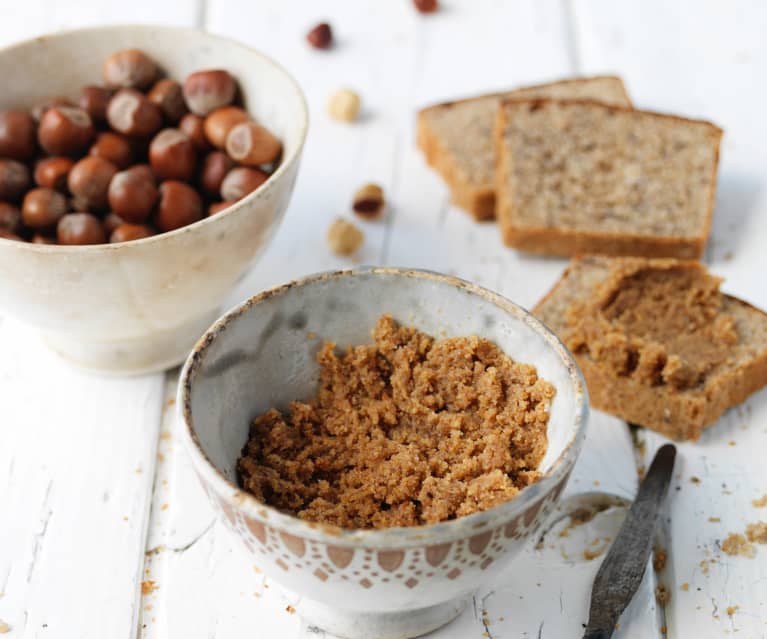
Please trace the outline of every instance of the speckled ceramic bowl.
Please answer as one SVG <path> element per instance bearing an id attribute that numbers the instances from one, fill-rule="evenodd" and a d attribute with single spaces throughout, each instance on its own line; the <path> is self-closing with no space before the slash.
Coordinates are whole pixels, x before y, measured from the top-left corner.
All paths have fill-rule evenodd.
<path id="1" fill-rule="evenodd" d="M 242 44 L 191 29 L 148 26 L 113 26 L 58 33 L 17 44 L 0 51 L 0 107 L 27 107 L 46 95 L 77 96 L 81 86 L 99 81 L 101 62 L 113 51 L 128 47 L 144 49 L 173 78 L 184 79 L 191 71 L 208 68 L 226 68 L 237 78 L 247 110 L 284 141 L 282 164 L 263 186 L 222 213 L 174 231 L 130 243 L 78 247 L 37 245 L 0 239 L 0 308 L 41 329 L 48 343 L 69 360 L 84 367 L 115 373 L 135 373 L 166 368 L 181 363 L 202 331 L 217 317 L 222 300 L 269 242 L 282 217 L 292 192 L 309 119 L 303 94 L 290 75 L 270 59 Z"/>
<path id="2" fill-rule="evenodd" d="M 582 444 L 588 411 L 585 386 L 574 360 L 557 338 L 525 310 L 489 291 L 457 279 L 433 273 L 389 268 L 372 268 L 313 276 L 255 296 L 223 316 L 204 334 L 182 369 L 178 403 L 186 424 L 184 437 L 195 469 L 210 500 L 264 572 L 301 597 L 296 609 L 313 624 L 349 639 L 398 639 L 417 636 L 443 625 L 459 613 L 474 590 L 504 568 L 544 521 L 562 492 Z M 543 478 L 512 499 L 489 510 L 436 525 L 378 530 L 343 530 L 313 524 L 279 512 L 238 489 L 234 469 L 253 417 L 273 406 L 284 407 L 293 399 L 309 399 L 316 391 L 319 370 L 314 357 L 324 339 L 344 345 L 371 342 L 371 329 L 383 312 L 435 336 L 481 335 L 494 341 L 514 359 L 535 365 L 540 375 L 557 387 L 548 425 L 549 448 L 542 463 Z"/>

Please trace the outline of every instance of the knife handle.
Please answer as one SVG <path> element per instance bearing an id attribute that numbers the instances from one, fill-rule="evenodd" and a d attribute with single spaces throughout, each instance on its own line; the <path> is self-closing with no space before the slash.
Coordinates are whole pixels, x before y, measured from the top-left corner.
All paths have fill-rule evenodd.
<path id="1" fill-rule="evenodd" d="M 584 634 L 583 639 L 610 639 L 610 634 L 603 630 L 595 630 L 593 631 L 588 631 Z"/>

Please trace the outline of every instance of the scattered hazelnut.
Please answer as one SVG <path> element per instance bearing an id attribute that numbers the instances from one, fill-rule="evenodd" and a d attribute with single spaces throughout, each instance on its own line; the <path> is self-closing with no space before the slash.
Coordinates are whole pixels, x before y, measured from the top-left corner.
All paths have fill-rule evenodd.
<path id="1" fill-rule="evenodd" d="M 55 156 L 40 160 L 35 167 L 34 174 L 34 180 L 38 186 L 53 189 L 60 191 L 66 191 L 69 172 L 74 165 L 74 161 L 67 157 Z"/>
<path id="2" fill-rule="evenodd" d="M 227 174 L 234 166 L 233 161 L 224 153 L 220 151 L 213 151 L 206 156 L 203 162 L 200 174 L 199 182 L 202 189 L 209 195 L 214 196 L 220 193 L 222 183 Z"/>
<path id="3" fill-rule="evenodd" d="M 108 202 L 112 212 L 118 215 L 124 222 L 141 223 L 149 217 L 158 199 L 159 194 L 152 171 L 145 165 L 138 165 L 115 174 L 109 186 L 108 193 Z"/>
<path id="4" fill-rule="evenodd" d="M 109 243 L 117 243 L 131 241 L 146 238 L 155 234 L 151 227 L 146 225 L 125 223 L 115 228 L 110 234 L 109 237 Z"/>
<path id="5" fill-rule="evenodd" d="M 152 84 L 158 73 L 156 63 L 144 53 L 136 49 L 125 49 L 114 53 L 107 58 L 102 67 L 102 78 L 107 87 L 114 88 L 131 88 L 146 89 Z"/>
<path id="6" fill-rule="evenodd" d="M 4 229 L 11 232 L 16 233 L 20 230 L 22 221 L 22 215 L 20 209 L 15 205 L 5 202 L 0 202 L 0 229 Z"/>
<path id="7" fill-rule="evenodd" d="M 270 163 L 277 159 L 282 149 L 281 142 L 264 127 L 253 122 L 243 122 L 232 127 L 226 139 L 226 151 L 233 160 L 248 166 L 255 166 Z"/>
<path id="8" fill-rule="evenodd" d="M 72 168 L 68 177 L 68 188 L 73 196 L 82 200 L 89 211 L 106 209 L 108 203 L 107 195 L 111 180 L 117 172 L 115 165 L 104 159 L 92 156 L 87 156 L 76 163 Z"/>
<path id="9" fill-rule="evenodd" d="M 244 197 L 253 191 L 266 181 L 269 175 L 258 169 L 243 167 L 237 167 L 228 172 L 221 185 L 221 196 L 224 201 L 236 201 Z"/>
<path id="10" fill-rule="evenodd" d="M 217 108 L 229 105 L 234 99 L 236 91 L 236 84 L 234 79 L 226 70 L 205 70 L 190 74 L 185 81 L 183 87 L 183 94 L 189 109 L 195 114 L 204 116 Z"/>
<path id="11" fill-rule="evenodd" d="M 351 122 L 357 119 L 360 109 L 360 99 L 357 93 L 349 89 L 340 89 L 333 94 L 329 99 L 327 107 L 329 115 L 336 120 L 346 122 Z"/>
<path id="12" fill-rule="evenodd" d="M 50 229 L 56 226 L 59 220 L 67 211 L 67 201 L 64 195 L 52 189 L 46 188 L 36 188 L 27 192 L 24 198 L 22 206 L 22 218 L 25 225 L 33 229 L 40 230 Z"/>
<path id="13" fill-rule="evenodd" d="M 38 130 L 38 140 L 42 148 L 50 155 L 57 155 L 70 156 L 79 154 L 87 147 L 94 135 L 94 128 L 90 117 L 84 110 L 74 107 L 59 106 L 48 109 L 42 116 Z"/>
<path id="14" fill-rule="evenodd" d="M 105 232 L 107 236 L 111 236 L 111 234 L 115 229 L 121 225 L 126 223 L 124 219 L 114 212 L 109 212 L 104 218 L 102 222 Z"/>
<path id="15" fill-rule="evenodd" d="M 109 132 L 103 132 L 98 134 L 96 140 L 89 150 L 89 155 L 101 158 L 110 162 L 116 166 L 120 170 L 127 168 L 133 163 L 134 154 L 131 142 L 125 137 L 117 133 Z"/>
<path id="16" fill-rule="evenodd" d="M 147 95 L 149 101 L 159 107 L 165 118 L 169 123 L 174 124 L 178 123 L 183 116 L 187 113 L 187 108 L 184 99 L 181 85 L 177 81 L 169 79 L 162 79 L 155 84 Z"/>
<path id="17" fill-rule="evenodd" d="M 90 117 L 93 122 L 104 122 L 106 119 L 106 112 L 108 104 L 112 96 L 112 91 L 103 87 L 93 86 L 84 86 L 81 90 L 79 102 L 79 107 L 85 111 Z"/>
<path id="18" fill-rule="evenodd" d="M 227 136 L 232 128 L 236 125 L 250 120 L 250 116 L 241 108 L 234 106 L 227 106 L 215 110 L 206 116 L 204 123 L 204 129 L 205 137 L 212 146 L 219 149 L 225 148 Z"/>
<path id="19" fill-rule="evenodd" d="M 214 202 L 208 208 L 208 217 L 212 216 L 232 206 L 235 202 L 230 201 Z"/>
<path id="20" fill-rule="evenodd" d="M 332 44 L 333 39 L 330 24 L 322 22 L 318 24 L 312 29 L 308 33 L 306 37 L 311 46 L 317 49 L 328 49 Z"/>
<path id="21" fill-rule="evenodd" d="M 65 215 L 59 219 L 57 226 L 57 239 L 59 244 L 64 245 L 88 245 L 105 243 L 106 237 L 104 230 L 100 221 L 97 217 L 88 213 L 71 213 Z"/>
<path id="22" fill-rule="evenodd" d="M 29 170 L 26 165 L 15 160 L 7 159 L 0 159 L 0 200 L 6 200 L 15 201 L 22 196 L 30 184 L 30 175 Z"/>
<path id="23" fill-rule="evenodd" d="M 35 233 L 30 241 L 34 244 L 49 245 L 55 245 L 56 241 L 55 239 L 46 235 L 39 233 Z"/>
<path id="24" fill-rule="evenodd" d="M 27 160 L 34 155 L 36 148 L 36 126 L 32 117 L 28 112 L 21 110 L 0 111 L 0 156 L 16 160 Z"/>
<path id="25" fill-rule="evenodd" d="M 155 224 L 160 231 L 165 232 L 186 226 L 201 219 L 203 214 L 203 205 L 199 194 L 190 186 L 180 181 L 168 180 L 159 185 L 160 199 L 155 218 Z"/>
<path id="26" fill-rule="evenodd" d="M 360 188 L 354 195 L 352 208 L 357 215 L 364 219 L 371 220 L 380 217 L 384 210 L 385 204 L 383 189 L 378 184 L 369 183 Z"/>
<path id="27" fill-rule="evenodd" d="M 422 13 L 432 13 L 438 10 L 438 0 L 413 0 L 413 4 L 418 11 Z"/>
<path id="28" fill-rule="evenodd" d="M 197 149 L 203 151 L 209 150 L 210 146 L 205 136 L 204 129 L 204 118 L 191 113 L 187 113 L 181 120 L 178 128 L 188 136 L 192 141 Z"/>
<path id="29" fill-rule="evenodd" d="M 63 106 L 72 107 L 76 106 L 70 99 L 64 96 L 49 96 L 35 103 L 31 108 L 30 112 L 34 120 L 39 123 L 45 113 L 51 108 L 59 106 Z"/>
<path id="30" fill-rule="evenodd" d="M 133 137 L 149 137 L 158 131 L 162 125 L 162 115 L 160 109 L 148 99 L 145 95 L 134 89 L 120 89 L 111 100 L 107 108 L 107 119 L 110 126 L 120 133 Z"/>
<path id="31" fill-rule="evenodd" d="M 328 229 L 326 237 L 328 245 L 331 251 L 337 255 L 348 256 L 356 252 L 362 244 L 364 239 L 364 234 L 352 223 L 347 221 L 342 218 L 337 218 Z"/>
<path id="32" fill-rule="evenodd" d="M 149 159 L 152 170 L 160 180 L 169 179 L 188 181 L 193 178 L 196 167 L 196 151 L 194 145 L 187 135 L 177 129 L 164 129 L 154 137 L 149 148 Z"/>
<path id="33" fill-rule="evenodd" d="M 19 236 L 13 232 L 7 229 L 0 227 L 0 238 L 9 240 L 18 241 L 23 241 L 23 239 Z"/>

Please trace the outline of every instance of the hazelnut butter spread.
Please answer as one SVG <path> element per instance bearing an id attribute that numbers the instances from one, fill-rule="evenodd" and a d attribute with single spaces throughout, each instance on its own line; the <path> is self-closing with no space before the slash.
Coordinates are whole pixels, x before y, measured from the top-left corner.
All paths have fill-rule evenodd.
<path id="1" fill-rule="evenodd" d="M 610 369 L 615 375 L 632 377 L 651 386 L 664 385 L 681 390 L 701 386 L 708 376 L 727 363 L 738 337 L 733 316 L 721 312 L 722 297 L 719 291 L 720 279 L 712 276 L 698 263 L 657 260 L 650 266 L 646 260 L 626 260 L 622 268 L 616 268 L 587 301 L 573 304 L 568 310 L 566 319 L 570 329 L 565 339 L 566 345 L 578 355 L 588 354 L 591 359 Z"/>
<path id="2" fill-rule="evenodd" d="M 306 520 L 350 528 L 380 528 L 430 524 L 485 510 L 509 499 L 539 478 L 539 465 L 547 449 L 546 429 L 554 386 L 538 377 L 535 367 L 512 360 L 492 342 L 476 336 L 436 339 L 410 327 L 400 326 L 386 314 L 375 324 L 373 345 L 356 345 L 337 355 L 334 343 L 325 343 L 316 357 L 320 367 L 319 393 L 308 402 L 293 402 L 286 413 L 273 409 L 255 418 L 237 467 L 242 486 L 264 502 Z"/>

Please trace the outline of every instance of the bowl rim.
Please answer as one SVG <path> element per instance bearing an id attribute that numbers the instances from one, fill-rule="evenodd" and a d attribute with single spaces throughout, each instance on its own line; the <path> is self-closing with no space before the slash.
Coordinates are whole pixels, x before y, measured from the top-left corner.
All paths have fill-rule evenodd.
<path id="1" fill-rule="evenodd" d="M 148 245 L 172 236 L 176 237 L 209 224 L 214 224 L 216 220 L 240 210 L 266 190 L 286 172 L 288 168 L 299 161 L 308 134 L 309 114 L 307 99 L 301 87 L 293 75 L 271 57 L 239 40 L 212 33 L 201 28 L 147 23 L 120 23 L 107 25 L 82 27 L 66 29 L 28 38 L 0 47 L 0 57 L 16 49 L 32 46 L 53 39 L 87 33 L 132 30 L 177 32 L 200 36 L 239 47 L 247 55 L 258 57 L 281 73 L 293 87 L 299 100 L 301 119 L 297 144 L 290 154 L 283 156 L 276 170 L 269 176 L 265 182 L 252 192 L 214 216 L 207 216 L 189 225 L 148 237 L 127 242 L 84 245 L 35 244 L 31 242 L 14 240 L 0 237 L 0 246 L 6 245 L 15 246 L 22 250 L 43 253 L 72 254 L 86 251 L 91 252 L 120 250 L 128 246 Z"/>
<path id="2" fill-rule="evenodd" d="M 357 268 L 322 272 L 297 279 L 254 295 L 223 314 L 200 338 L 184 363 L 179 378 L 176 402 L 179 415 L 183 422 L 182 435 L 185 446 L 200 477 L 203 473 L 219 498 L 224 500 L 235 510 L 243 510 L 248 517 L 281 531 L 339 546 L 354 547 L 389 547 L 428 543 L 432 544 L 478 534 L 485 530 L 502 524 L 526 511 L 529 506 L 545 498 L 558 482 L 568 475 L 583 445 L 589 413 L 588 391 L 582 373 L 573 356 L 556 335 L 542 322 L 525 309 L 502 295 L 463 279 L 424 269 L 367 266 Z M 574 432 L 560 454 L 537 482 L 522 489 L 516 496 L 489 509 L 447 521 L 415 527 L 395 527 L 380 529 L 352 529 L 303 520 L 263 503 L 228 479 L 206 454 L 195 431 L 191 408 L 191 397 L 195 379 L 202 365 L 208 348 L 231 323 L 260 303 L 295 288 L 330 280 L 339 280 L 362 275 L 382 275 L 429 280 L 448 284 L 478 296 L 525 323 L 527 327 L 543 337 L 565 366 L 575 394 Z"/>

